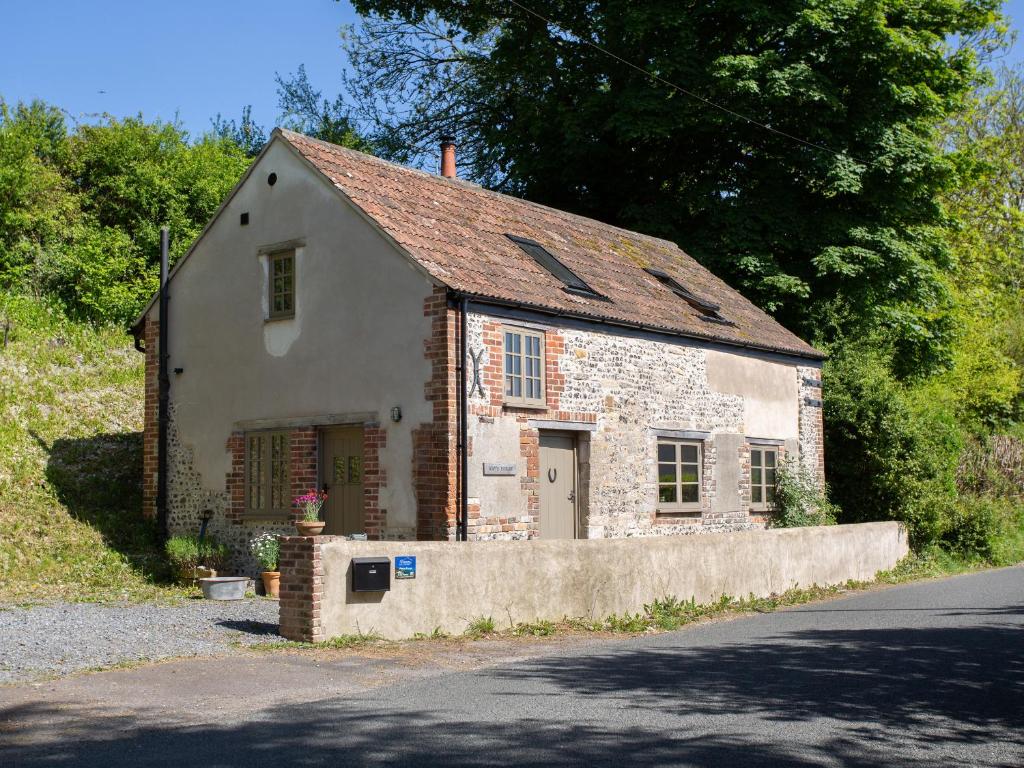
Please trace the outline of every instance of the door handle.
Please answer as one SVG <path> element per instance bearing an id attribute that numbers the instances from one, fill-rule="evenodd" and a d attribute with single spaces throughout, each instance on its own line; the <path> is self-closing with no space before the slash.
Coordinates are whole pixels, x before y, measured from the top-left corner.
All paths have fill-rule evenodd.
<path id="1" fill-rule="evenodd" d="M 322 487 L 322 491 L 326 493 L 330 488 L 330 486 L 328 483 L 324 483 Z"/>
<path id="2" fill-rule="evenodd" d="M 568 495 L 568 499 L 571 503 L 575 501 L 575 493 L 574 489 L 570 491 Z"/>

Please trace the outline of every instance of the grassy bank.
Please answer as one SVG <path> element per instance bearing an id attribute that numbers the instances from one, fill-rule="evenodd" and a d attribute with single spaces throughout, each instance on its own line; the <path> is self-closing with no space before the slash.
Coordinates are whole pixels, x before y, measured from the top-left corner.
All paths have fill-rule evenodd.
<path id="1" fill-rule="evenodd" d="M 0 347 L 0 601 L 20 602 L 54 598 L 77 600 L 143 599 L 182 595 L 179 589 L 166 587 L 165 566 L 157 545 L 154 527 L 141 519 L 141 441 L 144 361 L 122 329 L 92 327 L 71 322 L 53 308 L 30 298 L 0 294 L 0 340 L 6 332 L 6 345 Z"/>

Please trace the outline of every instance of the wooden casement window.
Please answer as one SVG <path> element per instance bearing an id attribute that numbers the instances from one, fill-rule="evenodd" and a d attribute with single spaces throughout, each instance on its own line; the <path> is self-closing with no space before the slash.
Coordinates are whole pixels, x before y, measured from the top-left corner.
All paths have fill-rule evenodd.
<path id="1" fill-rule="evenodd" d="M 768 510 L 774 508 L 775 496 L 776 472 L 778 462 L 778 449 L 773 447 L 751 447 L 751 508 L 755 510 Z"/>
<path id="2" fill-rule="evenodd" d="M 701 502 L 703 446 L 700 442 L 663 439 L 659 439 L 657 445 L 658 499 L 658 511 L 667 513 L 682 512 L 701 512 Z"/>
<path id="3" fill-rule="evenodd" d="M 506 327 L 503 334 L 504 402 L 509 405 L 545 408 L 544 355 L 545 340 L 543 332 Z"/>
<path id="4" fill-rule="evenodd" d="M 295 312 L 295 250 L 290 250 L 269 254 L 269 317 L 273 319 L 293 317 Z"/>
<path id="5" fill-rule="evenodd" d="M 246 434 L 245 482 L 246 492 L 246 515 L 254 517 L 288 517 L 291 508 L 290 487 L 290 457 L 288 432 L 253 432 Z"/>

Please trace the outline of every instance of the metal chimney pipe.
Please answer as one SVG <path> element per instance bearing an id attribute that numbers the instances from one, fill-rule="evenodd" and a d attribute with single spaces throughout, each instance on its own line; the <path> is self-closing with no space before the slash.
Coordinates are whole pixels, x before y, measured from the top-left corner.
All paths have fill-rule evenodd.
<path id="1" fill-rule="evenodd" d="M 456 170 L 455 141 L 454 137 L 448 136 L 441 137 L 441 176 L 448 178 L 457 178 Z"/>

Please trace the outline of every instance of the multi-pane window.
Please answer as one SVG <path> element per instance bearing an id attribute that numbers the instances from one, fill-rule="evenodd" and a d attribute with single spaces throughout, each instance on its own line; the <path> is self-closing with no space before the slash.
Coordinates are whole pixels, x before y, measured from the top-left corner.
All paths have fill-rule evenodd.
<path id="1" fill-rule="evenodd" d="M 774 506 L 775 496 L 776 472 L 778 461 L 778 448 L 751 447 L 751 506 L 760 509 L 766 509 Z"/>
<path id="2" fill-rule="evenodd" d="M 668 440 L 659 440 L 657 446 L 658 498 L 658 509 L 666 511 L 677 510 L 699 510 L 701 505 L 702 447 L 699 442 Z"/>
<path id="3" fill-rule="evenodd" d="M 246 513 L 253 516 L 276 516 L 287 515 L 290 510 L 289 463 L 289 442 L 287 432 L 257 432 L 246 434 Z"/>
<path id="4" fill-rule="evenodd" d="M 285 251 L 269 255 L 269 285 L 270 289 L 269 298 L 270 318 L 288 317 L 293 316 L 295 311 L 295 251 Z"/>
<path id="5" fill-rule="evenodd" d="M 506 328 L 504 332 L 504 401 L 508 404 L 530 406 L 544 406 L 544 338 L 543 333 L 511 328 Z"/>

